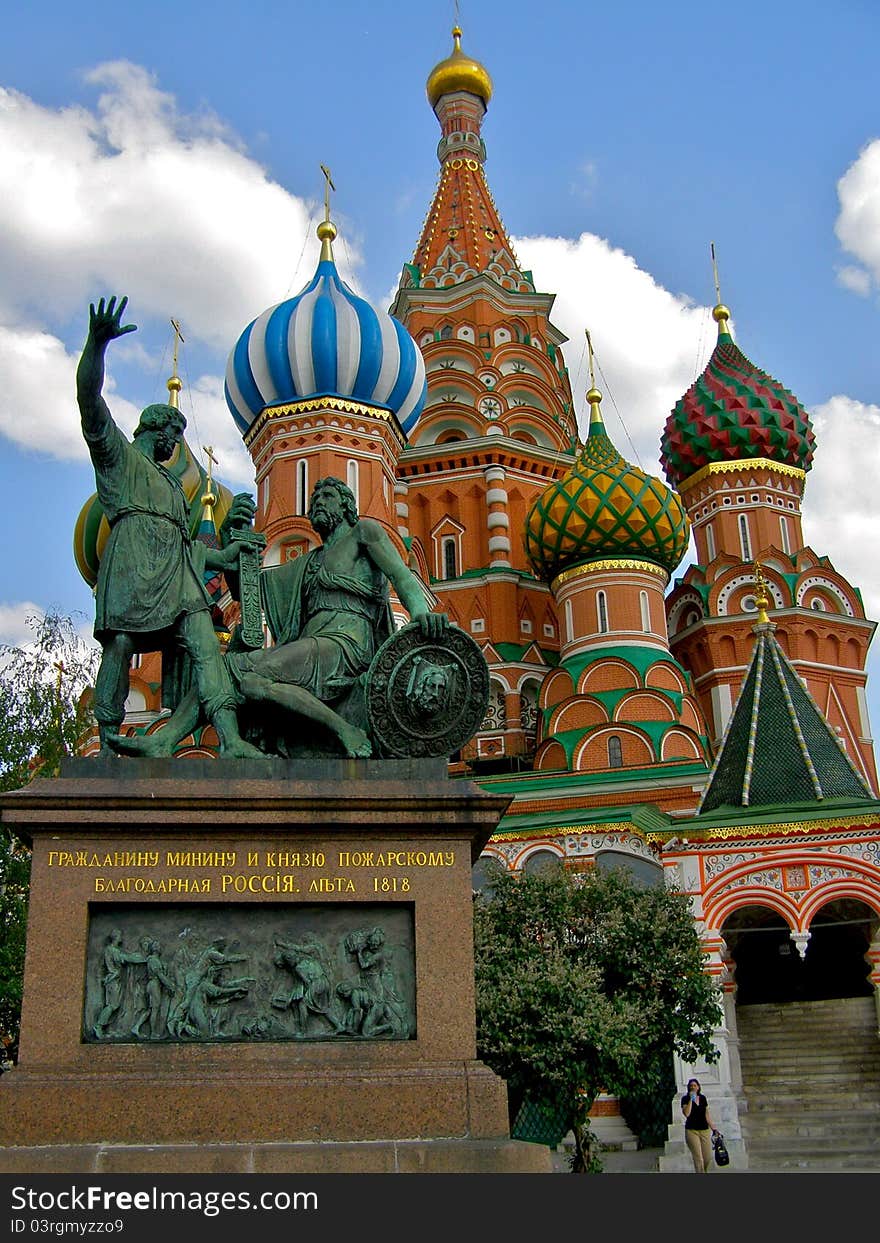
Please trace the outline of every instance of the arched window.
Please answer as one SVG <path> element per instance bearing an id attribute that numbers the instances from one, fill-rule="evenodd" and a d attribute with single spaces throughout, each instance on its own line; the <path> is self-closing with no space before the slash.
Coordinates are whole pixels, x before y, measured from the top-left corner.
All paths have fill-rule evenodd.
<path id="1" fill-rule="evenodd" d="M 609 628 L 608 620 L 606 592 L 600 590 L 597 594 L 597 605 L 598 627 L 600 633 L 607 633 Z"/>
<path id="2" fill-rule="evenodd" d="M 651 630 L 651 624 L 649 603 L 647 591 L 640 591 L 640 606 L 642 630 L 648 634 Z"/>
<path id="3" fill-rule="evenodd" d="M 739 514 L 739 529 L 741 544 L 742 557 L 744 561 L 752 561 L 752 556 L 749 529 L 747 515 Z"/>
<path id="4" fill-rule="evenodd" d="M 541 849 L 533 852 L 527 857 L 522 866 L 523 873 L 530 875 L 536 875 L 561 866 L 562 858 L 553 851 Z"/>
<path id="5" fill-rule="evenodd" d="M 708 561 L 714 560 L 716 553 L 715 539 L 713 527 L 711 523 L 707 523 L 706 528 L 707 551 Z"/>
<path id="6" fill-rule="evenodd" d="M 782 546 L 783 551 L 787 554 L 791 552 L 787 517 L 780 516 L 779 521 Z"/>
<path id="7" fill-rule="evenodd" d="M 443 579 L 454 579 L 457 575 L 456 540 L 452 537 L 445 537 L 442 542 Z"/>
<path id="8" fill-rule="evenodd" d="M 623 767 L 622 745 L 619 736 L 611 736 L 608 741 L 608 761 L 609 767 L 614 768 Z"/>
<path id="9" fill-rule="evenodd" d="M 306 459 L 302 459 L 297 462 L 296 471 L 296 513 L 300 515 L 305 514 L 308 506 L 308 463 Z"/>
<path id="10" fill-rule="evenodd" d="M 346 483 L 354 495 L 356 507 L 359 507 L 359 464 L 356 460 L 352 459 L 347 461 L 346 479 Z"/>

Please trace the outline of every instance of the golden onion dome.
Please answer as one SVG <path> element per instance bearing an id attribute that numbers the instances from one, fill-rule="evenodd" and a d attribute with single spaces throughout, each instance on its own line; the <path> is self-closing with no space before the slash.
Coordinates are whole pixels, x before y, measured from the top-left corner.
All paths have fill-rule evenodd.
<path id="1" fill-rule="evenodd" d="M 426 91 L 432 109 L 443 95 L 457 91 L 465 91 L 480 97 L 486 106 L 491 98 L 493 87 L 490 75 L 481 63 L 465 54 L 461 49 L 461 30 L 457 25 L 453 30 L 454 47 L 452 53 L 446 58 L 438 63 L 431 72 L 426 83 Z"/>

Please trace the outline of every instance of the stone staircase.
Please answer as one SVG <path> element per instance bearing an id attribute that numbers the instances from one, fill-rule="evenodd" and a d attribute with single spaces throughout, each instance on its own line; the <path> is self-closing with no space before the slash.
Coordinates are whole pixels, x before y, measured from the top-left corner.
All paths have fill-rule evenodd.
<path id="1" fill-rule="evenodd" d="M 743 1087 L 748 1107 L 739 1114 L 752 1172 L 880 1172 L 880 1040 L 877 1033 L 877 1013 L 873 996 L 838 1000 L 746 1006 L 737 1009 Z"/>

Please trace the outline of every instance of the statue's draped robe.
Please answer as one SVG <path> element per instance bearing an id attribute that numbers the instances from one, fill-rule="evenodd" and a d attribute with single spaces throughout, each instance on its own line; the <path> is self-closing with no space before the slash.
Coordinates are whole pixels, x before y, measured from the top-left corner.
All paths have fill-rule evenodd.
<path id="1" fill-rule="evenodd" d="M 188 505 L 181 485 L 167 469 L 142 454 L 128 441 L 110 419 L 99 432 L 84 432 L 94 466 L 98 497 L 111 528 L 99 567 L 96 591 L 95 637 L 100 641 L 117 632 L 154 637 L 172 628 L 182 615 L 210 608 L 211 603 L 193 559 L 188 523 Z M 145 638 L 138 646 L 150 651 Z"/>
<path id="2" fill-rule="evenodd" d="M 265 619 L 276 646 L 251 652 L 228 651 L 227 664 L 234 684 L 239 688 L 242 674 L 253 672 L 274 682 L 300 686 L 325 703 L 333 705 L 342 715 L 363 727 L 365 723 L 363 704 L 345 706 L 367 671 L 379 646 L 392 633 L 393 627 L 388 599 L 388 584 L 383 574 L 369 583 L 352 576 L 329 572 L 325 567 L 323 546 L 286 563 L 261 570 L 261 596 Z M 267 730 L 264 740 L 271 750 L 289 751 L 283 741 L 271 740 Z M 279 720 L 281 734 L 291 733 L 290 724 Z M 301 735 L 302 725 L 294 729 Z"/>

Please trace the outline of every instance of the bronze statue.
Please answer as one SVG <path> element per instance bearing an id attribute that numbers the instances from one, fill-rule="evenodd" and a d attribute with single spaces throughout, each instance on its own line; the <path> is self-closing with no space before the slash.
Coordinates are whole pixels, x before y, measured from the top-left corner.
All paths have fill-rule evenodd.
<path id="1" fill-rule="evenodd" d="M 131 444 L 118 428 L 102 396 L 105 351 L 111 341 L 136 330 L 135 324 L 121 325 L 127 298 L 90 305 L 89 333 L 77 368 L 77 393 L 83 432 L 95 470 L 98 496 L 111 529 L 97 577 L 95 635 L 103 649 L 95 687 L 94 712 L 98 722 L 102 755 L 113 754 L 112 743 L 121 727 L 128 690 L 130 661 L 133 653 L 184 647 L 191 664 L 198 703 L 217 731 L 222 753 L 246 757 L 260 752 L 240 737 L 235 711 L 236 698 L 211 620 L 211 602 L 193 562 L 187 518 L 189 509 L 179 482 L 164 466 L 184 433 L 185 421 L 179 409 L 163 404 L 150 405 L 143 410 Z M 234 543 L 225 550 L 207 550 L 207 565 L 221 570 L 234 563 L 239 549 Z"/>
<path id="2" fill-rule="evenodd" d="M 405 565 L 383 528 L 374 519 L 358 517 L 353 492 L 337 478 L 318 479 L 311 495 L 309 518 L 323 545 L 283 565 L 262 570 L 260 581 L 263 609 L 275 644 L 272 648 L 227 652 L 226 664 L 242 705 L 260 704 L 260 719 L 265 725 L 265 705 L 283 710 L 284 720 L 280 735 L 263 747 L 285 755 L 283 734 L 291 732 L 289 713 L 318 724 L 338 740 L 338 749 L 348 756 L 369 756 L 374 748 L 366 731 L 362 680 L 382 642 L 393 632 L 388 601 L 390 582 L 413 621 L 409 625 L 431 639 L 440 639 L 449 628 L 447 615 L 431 612 L 418 579 Z M 162 729 L 145 738 L 113 737 L 114 745 L 132 754 L 172 755 L 176 746 L 197 727 L 201 716 L 199 697 L 190 691 Z M 230 549 L 236 547 L 235 528 L 251 521 L 254 509 L 251 497 L 236 497 L 224 526 Z M 227 580 L 234 594 L 237 589 L 235 570 L 227 567 Z M 350 701 L 360 692 L 359 716 Z"/>

